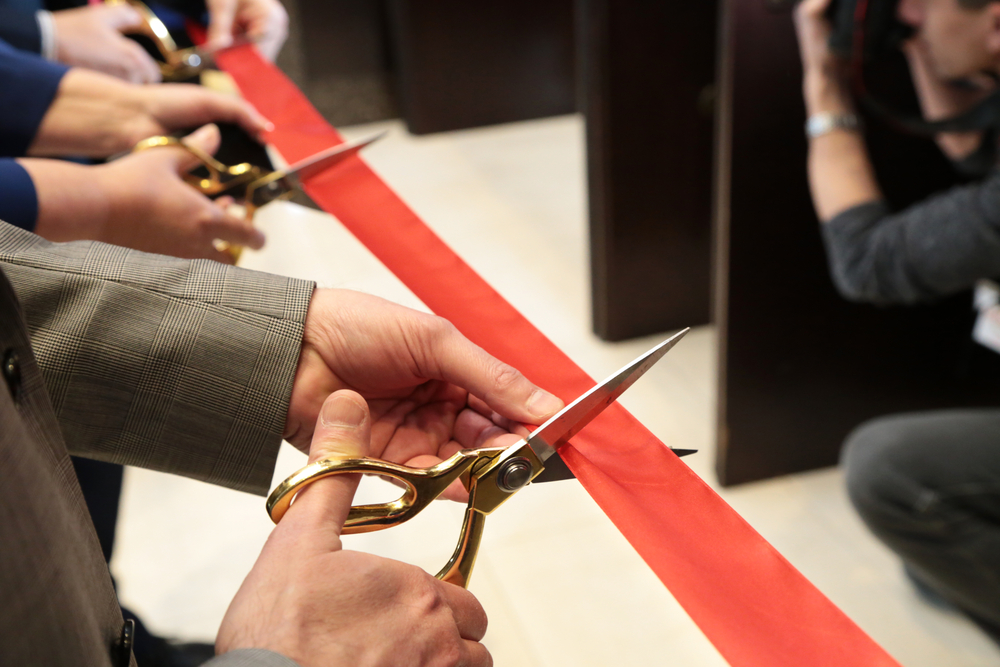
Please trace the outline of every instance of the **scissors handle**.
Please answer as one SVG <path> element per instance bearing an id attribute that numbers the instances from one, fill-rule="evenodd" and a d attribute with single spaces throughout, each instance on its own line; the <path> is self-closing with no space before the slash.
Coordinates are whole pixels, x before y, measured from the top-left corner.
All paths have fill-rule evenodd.
<path id="1" fill-rule="evenodd" d="M 469 470 L 479 457 L 479 451 L 462 450 L 446 460 L 430 468 L 418 469 L 369 458 L 341 458 L 320 460 L 301 469 L 276 487 L 267 500 L 267 510 L 273 521 L 278 523 L 289 507 L 295 495 L 307 485 L 320 479 L 334 475 L 353 474 L 372 474 L 398 481 L 406 487 L 401 498 L 385 503 L 353 506 L 350 511 L 342 534 L 354 534 L 375 531 L 398 525 L 414 517 L 444 492 L 447 487 Z"/>
<path id="2" fill-rule="evenodd" d="M 208 174 L 207 178 L 188 173 L 183 175 L 184 181 L 209 198 L 225 194 L 242 195 L 246 197 L 244 208 L 246 218 L 252 222 L 257 206 L 256 199 L 252 194 L 260 189 L 258 182 L 268 179 L 270 175 L 254 165 L 243 163 L 230 167 L 217 160 L 210 154 L 175 137 L 169 136 L 154 136 L 141 141 L 133 148 L 133 152 L 162 147 L 174 147 L 181 148 L 197 158 Z M 232 244 L 218 239 L 215 243 L 217 249 L 230 255 L 234 262 L 238 261 L 242 251 L 242 246 Z M 291 196 L 291 192 L 282 192 L 272 196 L 270 200 Z"/>
<path id="3" fill-rule="evenodd" d="M 396 480 L 406 487 L 403 495 L 392 502 L 355 506 L 350 509 L 342 534 L 354 534 L 375 531 L 398 525 L 414 517 L 442 494 L 449 485 L 460 479 L 469 492 L 469 500 L 458 543 L 450 560 L 436 576 L 444 581 L 467 588 L 480 546 L 486 517 L 543 470 L 543 464 L 523 439 L 520 444 L 505 448 L 485 448 L 477 450 L 461 450 L 445 461 L 426 469 L 411 468 L 371 458 L 341 458 L 320 460 L 301 469 L 276 487 L 267 500 L 267 511 L 276 524 L 287 511 L 295 495 L 308 484 L 328 476 L 346 474 L 372 474 Z"/>
<path id="4" fill-rule="evenodd" d="M 474 507 L 470 500 L 470 505 L 467 509 L 460 535 L 459 541 L 453 554 L 448 562 L 436 576 L 437 579 L 465 588 L 468 586 L 472 571 L 475 564 L 484 529 L 486 515 Z"/>

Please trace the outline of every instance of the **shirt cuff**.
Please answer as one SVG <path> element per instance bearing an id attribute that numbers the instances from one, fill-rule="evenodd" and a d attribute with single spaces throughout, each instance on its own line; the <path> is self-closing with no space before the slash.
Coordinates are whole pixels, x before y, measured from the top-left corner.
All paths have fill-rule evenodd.
<path id="1" fill-rule="evenodd" d="M 40 10 L 36 12 L 36 18 L 39 27 L 41 47 L 39 52 L 46 60 L 55 61 L 57 52 L 56 45 L 57 38 L 55 21 L 51 11 L 44 10 Z"/>

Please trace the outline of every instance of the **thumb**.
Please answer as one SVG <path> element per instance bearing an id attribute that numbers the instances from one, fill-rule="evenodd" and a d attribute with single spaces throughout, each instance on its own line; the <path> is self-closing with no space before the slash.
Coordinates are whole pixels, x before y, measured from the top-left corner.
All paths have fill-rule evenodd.
<path id="1" fill-rule="evenodd" d="M 309 462 L 313 463 L 326 458 L 364 457 L 368 454 L 371 437 L 371 418 L 366 402 L 359 394 L 348 390 L 340 390 L 330 395 L 324 403 L 319 416 L 309 452 Z M 301 491 L 280 524 L 291 522 L 300 529 L 319 528 L 333 531 L 334 536 L 338 537 L 347 518 L 360 477 L 356 475 L 333 475 L 310 484 Z"/>
<path id="2" fill-rule="evenodd" d="M 208 123 L 182 139 L 184 144 L 198 151 L 212 155 L 218 150 L 221 140 L 221 136 L 218 126 Z M 190 152 L 185 150 L 176 150 L 176 167 L 179 172 L 186 172 L 202 164 L 200 159 Z"/>

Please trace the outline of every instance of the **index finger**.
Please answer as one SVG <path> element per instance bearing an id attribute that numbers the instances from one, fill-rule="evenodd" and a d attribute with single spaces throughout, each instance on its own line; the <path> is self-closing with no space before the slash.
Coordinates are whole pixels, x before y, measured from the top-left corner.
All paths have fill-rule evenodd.
<path id="1" fill-rule="evenodd" d="M 495 358 L 469 340 L 452 326 L 444 330 L 430 342 L 428 363 L 425 367 L 436 367 L 440 374 L 440 378 L 465 389 L 485 402 L 492 409 L 507 418 L 530 424 L 541 424 L 564 406 L 563 401 L 532 383 L 517 370 Z"/>
<path id="2" fill-rule="evenodd" d="M 198 86 L 184 89 L 189 94 L 197 96 L 192 102 L 188 114 L 184 114 L 183 123 L 187 126 L 221 122 L 227 122 L 239 125 L 259 141 L 263 141 L 265 133 L 275 128 L 252 104 L 241 98 L 208 90 Z M 187 84 L 165 84 L 172 86 L 179 86 Z"/>
<path id="3" fill-rule="evenodd" d="M 251 104 L 244 99 L 223 95 L 218 95 L 214 102 L 215 106 L 214 113 L 218 115 L 218 119 L 238 124 L 260 142 L 263 143 L 266 132 L 273 131 L 274 125 L 267 119 Z"/>

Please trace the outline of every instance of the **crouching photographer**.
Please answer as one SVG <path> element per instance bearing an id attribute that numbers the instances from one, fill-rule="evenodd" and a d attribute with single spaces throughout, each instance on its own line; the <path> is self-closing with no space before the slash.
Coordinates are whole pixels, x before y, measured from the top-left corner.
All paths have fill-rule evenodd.
<path id="1" fill-rule="evenodd" d="M 995 165 L 1000 69 L 1000 0 L 834 0 L 803 0 L 796 9 L 796 24 L 804 72 L 803 89 L 807 112 L 809 182 L 836 286 L 847 299 L 883 304 L 928 301 L 973 287 L 979 280 L 1000 277 L 1000 172 Z M 999 408 L 916 413 L 879 419 L 863 425 L 849 437 L 844 457 L 849 494 L 870 529 L 902 558 L 907 572 L 922 591 L 957 606 L 1000 642 L 1000 412 Z M 982 174 L 977 182 L 934 195 L 906 209 L 892 212 L 884 199 L 867 151 L 855 104 L 864 103 L 887 115 L 864 91 L 859 63 L 883 48 L 900 48 L 906 55 L 924 119 L 897 119 L 896 125 L 933 132 L 940 149 L 962 170 Z"/>

